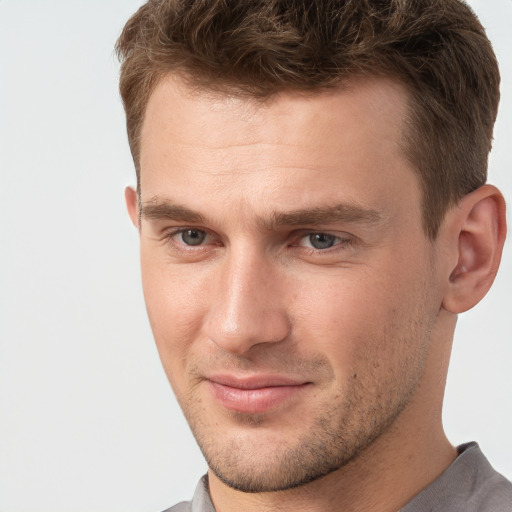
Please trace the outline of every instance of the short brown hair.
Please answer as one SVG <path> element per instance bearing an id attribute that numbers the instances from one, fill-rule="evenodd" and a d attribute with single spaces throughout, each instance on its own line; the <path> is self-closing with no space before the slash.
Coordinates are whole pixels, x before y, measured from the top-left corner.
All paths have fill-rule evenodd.
<path id="1" fill-rule="evenodd" d="M 499 71 L 493 50 L 482 26 L 470 8 L 461 0 L 149 0 L 129 19 L 115 47 L 121 62 L 120 90 L 126 110 L 128 137 L 140 184 L 139 140 L 145 109 L 151 93 L 159 80 L 168 73 L 179 73 L 198 87 L 234 94 L 266 97 L 284 90 L 314 91 L 338 86 L 351 77 L 381 75 L 394 78 L 406 85 L 410 94 L 409 116 L 403 149 L 419 174 L 423 192 L 423 220 L 426 233 L 434 239 L 447 207 L 486 182 L 487 164 L 499 99 Z"/>

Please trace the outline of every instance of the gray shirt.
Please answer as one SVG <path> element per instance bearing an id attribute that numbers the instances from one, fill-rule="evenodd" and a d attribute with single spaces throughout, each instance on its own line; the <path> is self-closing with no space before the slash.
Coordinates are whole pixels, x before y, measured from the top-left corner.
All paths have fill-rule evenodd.
<path id="1" fill-rule="evenodd" d="M 468 443 L 458 447 L 459 456 L 441 476 L 412 499 L 400 512 L 512 512 L 512 484 L 500 474 L 494 470 L 476 443 Z M 180 503 L 163 512 L 216 512 L 209 495 L 207 477 L 203 476 L 196 489 L 192 501 Z"/>

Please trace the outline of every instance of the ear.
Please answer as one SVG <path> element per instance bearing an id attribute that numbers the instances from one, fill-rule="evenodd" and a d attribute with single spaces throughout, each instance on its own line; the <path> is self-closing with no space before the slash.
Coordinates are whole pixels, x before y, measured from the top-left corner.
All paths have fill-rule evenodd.
<path id="1" fill-rule="evenodd" d="M 136 228 L 140 228 L 139 227 L 138 200 L 137 193 L 132 187 L 125 187 L 125 200 L 129 216 L 133 224 Z"/>
<path id="2" fill-rule="evenodd" d="M 454 212 L 449 214 L 447 220 L 451 225 L 449 229 L 453 243 L 452 247 L 456 248 L 456 256 L 452 259 L 457 263 L 450 269 L 449 280 L 443 300 L 443 307 L 453 313 L 461 313 L 475 306 L 486 294 L 493 282 L 499 266 L 506 233 L 505 201 L 498 189 L 490 185 L 485 185 L 464 197 L 456 208 Z"/>

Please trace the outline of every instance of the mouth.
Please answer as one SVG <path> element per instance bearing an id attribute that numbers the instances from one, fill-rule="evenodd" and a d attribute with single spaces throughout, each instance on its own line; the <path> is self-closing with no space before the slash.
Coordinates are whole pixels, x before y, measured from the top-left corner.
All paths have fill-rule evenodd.
<path id="1" fill-rule="evenodd" d="M 230 375 L 212 375 L 206 381 L 214 399 L 222 406 L 235 412 L 254 414 L 263 413 L 284 405 L 298 398 L 301 393 L 313 383 L 285 377 L 273 375 L 267 375 L 247 377 L 238 377 Z"/>

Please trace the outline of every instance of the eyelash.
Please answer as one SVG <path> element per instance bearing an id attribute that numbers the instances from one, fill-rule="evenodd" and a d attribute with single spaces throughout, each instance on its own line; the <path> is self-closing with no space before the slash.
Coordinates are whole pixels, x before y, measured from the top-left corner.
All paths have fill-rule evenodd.
<path id="1" fill-rule="evenodd" d="M 354 243 L 354 238 L 348 236 L 344 237 L 327 232 L 319 231 L 310 232 L 302 233 L 298 239 L 299 244 L 297 246 L 309 251 L 313 254 L 322 253 L 328 253 L 332 251 L 341 250 L 349 246 Z M 311 238 L 316 235 L 320 235 L 334 238 L 333 245 L 322 249 L 300 245 L 301 241 L 309 239 L 309 242 L 312 243 Z"/>
<path id="2" fill-rule="evenodd" d="M 339 250 L 343 250 L 351 246 L 355 245 L 356 241 L 355 237 L 348 235 L 345 237 L 333 234 L 326 231 L 302 231 L 293 238 L 293 242 L 288 246 L 293 247 L 297 247 L 309 255 L 327 254 Z M 204 232 L 206 237 L 212 236 L 208 230 L 199 228 L 188 227 L 175 229 L 165 234 L 164 239 L 170 243 L 176 248 L 181 251 L 192 251 L 196 252 L 208 246 L 202 243 L 195 246 L 186 244 L 182 241 L 177 243 L 176 238 L 188 231 Z M 323 235 L 335 238 L 337 242 L 333 246 L 322 249 L 317 249 L 313 247 L 309 247 L 298 244 L 303 240 L 314 235 Z"/>
<path id="3" fill-rule="evenodd" d="M 181 251 L 197 251 L 205 248 L 205 245 L 201 243 L 196 246 L 187 244 L 183 242 L 177 242 L 176 239 L 178 236 L 188 231 L 204 232 L 207 238 L 210 234 L 208 230 L 204 229 L 189 227 L 182 228 L 175 229 L 165 234 L 164 239 L 167 243 L 168 242 Z"/>

